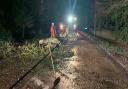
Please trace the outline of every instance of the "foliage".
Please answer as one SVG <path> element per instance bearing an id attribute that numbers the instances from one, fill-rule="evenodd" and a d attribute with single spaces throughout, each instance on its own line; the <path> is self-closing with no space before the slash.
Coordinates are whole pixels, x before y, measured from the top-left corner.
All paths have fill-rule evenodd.
<path id="1" fill-rule="evenodd" d="M 104 13 L 103 16 L 99 16 L 98 19 L 97 27 L 98 26 L 102 27 L 99 29 L 104 29 L 102 28 L 108 29 L 112 31 L 114 30 L 114 33 L 117 39 L 120 39 L 118 40 L 124 43 L 128 43 L 127 38 L 128 40 L 128 32 L 127 34 L 128 26 L 128 1 L 126 0 L 107 0 L 109 1 L 103 0 L 96 0 L 100 2 L 100 5 L 98 6 L 99 10 L 98 11 L 98 15 L 102 15 L 102 13 Z M 99 9 L 102 7 L 108 7 L 106 8 Z"/>
<path id="2" fill-rule="evenodd" d="M 12 56 L 10 55 L 15 56 L 13 54 L 15 50 L 15 49 L 13 46 L 12 47 L 10 42 L 6 42 L 2 41 L 0 43 L 0 58 L 2 59 L 3 58 L 7 58 Z"/>
<path id="3" fill-rule="evenodd" d="M 17 25 L 21 25 L 21 27 L 24 23 L 26 26 L 26 24 L 31 22 L 32 21 L 33 13 L 34 13 L 32 9 L 32 5 L 35 5 L 29 0 L 24 0 L 20 1 L 16 0 L 14 4 L 14 7 L 12 9 L 17 13 L 13 14 L 15 15 L 14 21 L 15 21 Z"/>
<path id="4" fill-rule="evenodd" d="M 44 49 L 39 49 L 41 48 L 37 47 L 35 43 L 30 43 L 26 42 L 23 46 L 20 46 L 18 47 L 19 51 L 19 55 L 20 53 L 19 57 L 24 59 L 25 58 L 37 58 L 42 55 L 44 55 Z"/>
<path id="5" fill-rule="evenodd" d="M 119 38 L 122 42 L 123 42 L 127 44 L 128 42 L 128 27 L 124 27 L 124 29 L 123 27 L 120 33 Z"/>
<path id="6" fill-rule="evenodd" d="M 32 59 L 41 58 L 39 57 L 44 56 L 45 52 L 43 48 L 39 48 L 36 44 L 35 42 L 31 42 L 30 44 L 30 42 L 26 42 L 23 46 L 20 46 L 16 47 L 10 42 L 1 41 L 0 44 L 0 58 L 5 59 L 10 58 L 14 58 L 15 57 L 21 59 Z"/>
<path id="7" fill-rule="evenodd" d="M 111 21 L 116 28 L 118 30 L 122 28 L 123 27 L 128 26 L 128 4 L 125 5 L 125 3 L 122 7 L 122 5 L 114 10 L 113 12 L 112 10 L 111 17 Z"/>
<path id="8" fill-rule="evenodd" d="M 116 29 L 118 34 L 116 35 L 118 35 L 118 39 L 123 42 L 126 43 L 128 43 L 128 4 L 124 4 L 122 5 L 116 9 L 114 9 L 116 10 L 112 12 L 111 19 L 112 23 L 115 23 L 113 25 L 115 26 L 115 30 Z"/>

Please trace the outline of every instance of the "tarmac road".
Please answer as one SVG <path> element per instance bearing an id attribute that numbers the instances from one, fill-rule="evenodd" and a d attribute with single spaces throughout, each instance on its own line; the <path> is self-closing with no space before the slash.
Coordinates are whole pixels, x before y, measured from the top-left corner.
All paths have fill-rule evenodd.
<path id="1" fill-rule="evenodd" d="M 74 52 L 74 58 L 70 63 L 66 63 L 68 67 L 64 67 L 62 71 L 64 71 L 65 70 L 69 72 L 63 73 L 68 76 L 69 76 L 69 79 L 62 78 L 61 82 L 59 86 L 59 89 L 128 89 L 128 75 L 126 75 L 126 72 L 112 61 L 106 54 L 96 47 L 96 45 L 91 43 L 91 42 L 81 36 L 80 36 L 81 38 L 80 39 L 76 41 L 69 45 L 73 45 L 75 47 L 71 50 Z"/>
<path id="2" fill-rule="evenodd" d="M 63 62 L 58 63 L 59 68 L 57 72 L 55 73 L 59 75 L 61 79 L 60 82 L 56 88 L 57 89 L 128 89 L 128 76 L 125 71 L 124 71 L 112 61 L 110 59 L 106 54 L 99 49 L 97 48 L 95 44 L 94 44 L 82 37 L 80 39 L 74 42 L 67 44 L 68 45 L 74 48 L 72 50 L 74 53 L 74 55 L 71 60 L 63 60 Z M 48 69 L 44 69 L 43 65 L 40 65 L 39 69 L 38 67 L 37 69 L 34 76 L 29 79 L 35 82 L 30 82 L 24 83 L 28 85 L 27 86 L 25 85 L 20 89 L 50 89 L 50 88 L 52 85 L 51 79 L 52 81 L 54 80 L 52 76 L 52 71 Z M 40 88 L 38 87 L 29 87 L 32 86 L 35 84 L 36 86 L 40 86 Z M 47 74 L 46 72 L 47 70 Z"/>

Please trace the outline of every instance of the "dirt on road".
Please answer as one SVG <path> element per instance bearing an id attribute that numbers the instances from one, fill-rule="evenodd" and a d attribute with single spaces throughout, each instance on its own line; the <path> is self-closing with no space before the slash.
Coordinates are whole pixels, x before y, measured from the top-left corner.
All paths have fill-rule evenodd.
<path id="1" fill-rule="evenodd" d="M 76 41 L 71 43 L 71 42 L 65 44 L 71 47 L 71 50 L 74 54 L 74 56 L 70 58 L 56 59 L 55 62 L 57 64 L 56 67 L 56 76 L 60 76 L 61 79 L 59 84 L 57 85 L 56 89 L 128 89 L 128 76 L 124 70 L 117 65 L 103 52 L 97 48 L 95 44 L 93 44 L 87 40 L 85 39 L 80 39 Z M 51 89 L 53 85 L 54 80 L 55 80 L 53 72 L 51 67 L 48 67 L 47 63 L 45 64 L 41 64 L 34 70 L 32 75 L 24 80 L 20 85 L 15 88 L 19 89 Z"/>

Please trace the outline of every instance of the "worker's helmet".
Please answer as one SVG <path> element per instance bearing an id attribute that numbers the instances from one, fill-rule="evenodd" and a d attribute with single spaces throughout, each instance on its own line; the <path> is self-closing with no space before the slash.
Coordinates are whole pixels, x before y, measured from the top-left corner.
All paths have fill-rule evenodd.
<path id="1" fill-rule="evenodd" d="M 52 23 L 52 26 L 54 26 L 54 23 Z"/>

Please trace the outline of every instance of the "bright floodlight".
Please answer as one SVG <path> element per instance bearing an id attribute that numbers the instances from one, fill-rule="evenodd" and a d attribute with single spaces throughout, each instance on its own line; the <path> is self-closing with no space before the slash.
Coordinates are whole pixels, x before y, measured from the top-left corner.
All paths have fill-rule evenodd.
<path id="1" fill-rule="evenodd" d="M 77 21 L 77 17 L 74 17 L 74 20 Z"/>
<path id="2" fill-rule="evenodd" d="M 60 27 L 61 31 L 64 27 L 64 26 L 61 22 Z"/>
<path id="3" fill-rule="evenodd" d="M 89 28 L 85 27 L 86 30 Z"/>
<path id="4" fill-rule="evenodd" d="M 70 15 L 68 17 L 68 22 L 71 23 L 73 22 L 73 17 L 74 16 Z"/>
<path id="5" fill-rule="evenodd" d="M 77 27 L 76 23 L 75 25 L 74 23 L 73 28 L 76 29 Z"/>

